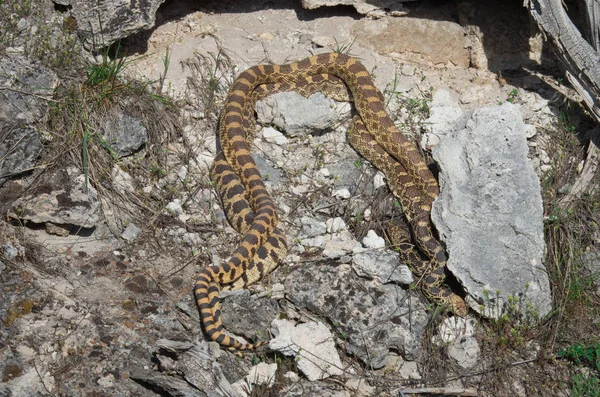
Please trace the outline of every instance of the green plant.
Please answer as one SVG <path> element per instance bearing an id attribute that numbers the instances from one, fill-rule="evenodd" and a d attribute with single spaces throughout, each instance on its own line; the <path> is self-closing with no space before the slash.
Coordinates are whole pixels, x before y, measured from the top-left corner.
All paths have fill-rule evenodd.
<path id="1" fill-rule="evenodd" d="M 168 47 L 165 53 L 165 54 L 162 59 L 163 59 L 163 72 L 160 74 L 158 82 L 158 93 L 162 92 L 164 86 L 164 82 L 169 69 L 170 63 L 170 58 L 171 54 L 169 49 Z"/>
<path id="2" fill-rule="evenodd" d="M 424 120 L 428 118 L 430 114 L 430 105 L 433 95 L 433 87 L 429 87 L 426 91 L 418 87 L 418 97 L 414 98 L 397 91 L 399 82 L 398 81 L 398 75 L 396 74 L 392 83 L 391 88 L 386 88 L 384 94 L 387 98 L 385 101 L 386 108 L 390 106 L 392 99 L 395 99 L 400 108 L 405 110 L 404 114 L 398 114 L 398 119 L 404 119 L 403 126 L 409 127 L 414 131 L 417 125 L 422 124 Z"/>
<path id="3" fill-rule="evenodd" d="M 558 352 L 556 356 L 568 359 L 579 365 L 584 365 L 594 369 L 600 373 L 600 342 L 590 345 L 584 345 L 580 343 L 576 343 Z"/>
<path id="4" fill-rule="evenodd" d="M 525 284 L 524 292 L 517 294 L 511 294 L 504 296 L 501 290 L 497 289 L 492 295 L 489 290 L 483 290 L 483 295 L 484 303 L 480 306 L 480 310 L 485 313 L 490 319 L 490 332 L 498 347 L 508 347 L 516 349 L 522 347 L 526 339 L 526 334 L 537 326 L 540 321 L 539 313 L 531 303 L 527 297 L 528 284 Z"/>
<path id="5" fill-rule="evenodd" d="M 577 374 L 573 377 L 572 384 L 572 397 L 600 397 L 600 380 L 595 376 L 588 375 L 582 374 Z"/>
<path id="6" fill-rule="evenodd" d="M 102 61 L 99 63 L 90 65 L 87 72 L 86 85 L 92 87 L 97 86 L 101 88 L 101 97 L 109 96 L 119 84 L 119 79 L 122 75 L 125 68 L 128 63 L 124 58 L 119 58 L 120 42 L 117 42 L 114 55 L 111 59 L 109 55 L 110 47 L 105 50 L 102 56 Z"/>
<path id="7" fill-rule="evenodd" d="M 341 54 L 350 55 L 351 50 L 354 44 L 357 39 L 356 35 L 353 40 L 350 43 L 346 44 L 340 44 L 334 36 L 335 46 L 336 47 L 332 47 L 331 50 L 336 53 Z"/>
<path id="8" fill-rule="evenodd" d="M 514 103 L 518 97 L 519 95 L 519 93 L 517 89 L 512 89 L 509 93 L 506 101 L 510 103 Z"/>

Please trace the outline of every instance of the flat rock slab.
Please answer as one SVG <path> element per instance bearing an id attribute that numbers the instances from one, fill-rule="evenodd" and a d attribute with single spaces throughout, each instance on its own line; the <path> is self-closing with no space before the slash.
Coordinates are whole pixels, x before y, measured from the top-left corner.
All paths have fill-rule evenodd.
<path id="1" fill-rule="evenodd" d="M 551 310 L 551 299 L 549 281 L 542 262 L 545 246 L 543 236 L 543 212 L 539 181 L 527 157 L 528 150 L 524 123 L 517 107 L 508 103 L 498 106 L 478 109 L 458 123 L 452 131 L 442 136 L 440 142 L 433 150 L 434 157 L 440 166 L 440 180 L 441 194 L 434 204 L 432 216 L 442 239 L 446 244 L 449 256 L 448 267 L 464 286 L 468 294 L 467 301 L 470 307 L 486 316 L 496 317 L 510 309 L 528 316 L 543 316 Z"/>
<path id="2" fill-rule="evenodd" d="M 311 322 L 295 325 L 291 322 L 287 320 L 277 320 L 273 320 L 271 329 L 275 338 L 269 342 L 269 348 L 278 351 L 287 356 L 291 356 L 295 357 L 295 361 L 298 368 L 309 380 L 313 381 L 326 378 L 333 375 L 343 375 L 343 365 L 339 356 L 335 348 L 334 338 L 327 327 L 323 323 Z"/>
<path id="3" fill-rule="evenodd" d="M 334 331 L 340 339 L 346 342 L 346 351 L 360 359 L 370 367 L 379 368 L 385 366 L 390 348 L 398 351 L 409 357 L 418 355 L 421 335 L 428 322 L 428 316 L 425 311 L 425 306 L 417 299 L 413 298 L 409 292 L 394 284 L 382 284 L 375 280 L 368 281 L 357 276 L 349 265 L 339 265 L 328 262 L 311 266 L 302 265 L 292 271 L 286 281 L 287 297 L 298 307 L 306 308 L 315 314 L 325 316 L 335 327 Z"/>
<path id="4" fill-rule="evenodd" d="M 57 225 L 73 226 L 72 231 L 76 232 L 80 228 L 94 228 L 100 223 L 100 205 L 97 192 L 90 184 L 86 189 L 84 175 L 78 173 L 78 169 L 71 169 L 70 171 L 58 170 L 44 176 L 43 182 L 33 188 L 30 193 L 19 198 L 12 204 L 9 214 L 12 218 L 29 221 L 38 224 L 51 223 Z"/>
<path id="5" fill-rule="evenodd" d="M 383 54 L 402 53 L 404 58 L 416 62 L 430 62 L 434 65 L 442 65 L 449 64 L 465 67 L 469 66 L 469 57 L 468 44 L 463 28 L 457 23 L 445 21 L 436 21 L 417 18 L 406 17 L 404 18 L 389 18 L 376 25 L 363 21 L 359 22 L 353 29 L 353 33 L 360 37 L 364 37 L 369 44 L 376 48 L 378 53 Z"/>

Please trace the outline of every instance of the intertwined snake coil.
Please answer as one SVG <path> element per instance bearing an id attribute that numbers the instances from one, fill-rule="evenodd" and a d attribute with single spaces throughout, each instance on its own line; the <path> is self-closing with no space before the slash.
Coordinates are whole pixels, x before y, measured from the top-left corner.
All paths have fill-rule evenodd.
<path id="1" fill-rule="evenodd" d="M 389 226 L 388 233 L 391 241 L 416 275 L 422 277 L 422 290 L 429 299 L 446 305 L 457 315 L 466 316 L 467 310 L 464 300 L 444 286 L 446 255 L 441 243 L 433 236 L 430 216 L 432 203 L 439 193 L 438 184 L 416 147 L 398 129 L 387 113 L 381 92 L 376 88 L 370 74 L 363 65 L 351 57 L 337 53 L 319 54 L 287 65 L 256 65 L 241 73 L 231 86 L 220 120 L 220 134 L 221 152 L 217 155 L 211 168 L 211 174 L 220 195 L 224 210 L 232 226 L 244 237 L 230 259 L 222 265 L 206 267 L 200 272 L 194 287 L 195 298 L 199 307 L 203 328 L 209 338 L 232 350 L 239 351 L 254 349 L 263 343 L 242 343 L 225 334 L 221 320 L 219 293 L 221 289 L 240 289 L 262 278 L 283 260 L 287 252 L 285 236 L 277 227 L 277 210 L 250 152 L 247 133 L 255 126 L 254 107 L 256 101 L 274 92 L 295 91 L 307 96 L 316 91 L 339 91 L 340 86 L 349 92 L 358 114 L 354 119 L 348 135 L 351 145 L 364 157 L 384 173 L 392 191 L 401 204 L 419 252 L 415 252 L 410 232 L 397 225 Z"/>

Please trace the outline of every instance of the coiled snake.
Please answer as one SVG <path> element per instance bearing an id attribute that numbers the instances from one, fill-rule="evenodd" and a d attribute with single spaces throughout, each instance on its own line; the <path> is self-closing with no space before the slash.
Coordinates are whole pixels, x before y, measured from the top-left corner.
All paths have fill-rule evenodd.
<path id="1" fill-rule="evenodd" d="M 417 149 L 398 129 L 387 113 L 381 92 L 376 88 L 370 74 L 360 62 L 346 55 L 335 53 L 317 55 L 291 64 L 254 66 L 241 73 L 231 86 L 220 120 L 220 141 L 222 150 L 217 156 L 211 168 L 211 174 L 220 195 L 224 210 L 232 226 L 244 237 L 230 259 L 222 265 L 206 267 L 201 271 L 195 283 L 194 292 L 205 332 L 209 338 L 232 350 L 239 351 L 253 349 L 261 344 L 242 343 L 224 333 L 221 318 L 219 296 L 220 288 L 237 289 L 242 288 L 260 279 L 278 265 L 287 253 L 285 237 L 277 227 L 277 213 L 275 204 L 268 192 L 250 152 L 246 134 L 254 125 L 254 105 L 257 100 L 273 92 L 298 91 L 304 95 L 319 91 L 333 91 L 345 86 L 349 92 L 359 116 L 354 117 L 349 134 L 350 143 L 359 153 L 385 174 L 390 188 L 401 204 L 412 233 L 396 225 L 391 226 L 388 232 L 390 239 L 416 275 L 422 277 L 422 290 L 429 299 L 448 306 L 451 311 L 461 316 L 466 315 L 467 309 L 463 300 L 443 285 L 446 254 L 440 242 L 433 237 L 430 216 L 432 204 L 439 192 L 437 183 Z M 415 252 L 411 243 L 411 233 L 419 252 Z"/>

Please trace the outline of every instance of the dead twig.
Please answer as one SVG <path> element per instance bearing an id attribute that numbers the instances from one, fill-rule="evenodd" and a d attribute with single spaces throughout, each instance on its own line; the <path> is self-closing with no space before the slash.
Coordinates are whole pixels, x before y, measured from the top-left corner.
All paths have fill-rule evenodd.
<path id="1" fill-rule="evenodd" d="M 443 388 L 427 388 L 409 389 L 397 390 L 398 395 L 403 397 L 409 394 L 431 394 L 435 395 L 438 394 L 442 395 L 465 396 L 478 396 L 477 390 L 472 388 L 462 388 L 450 387 L 446 388 L 442 387 Z"/>

